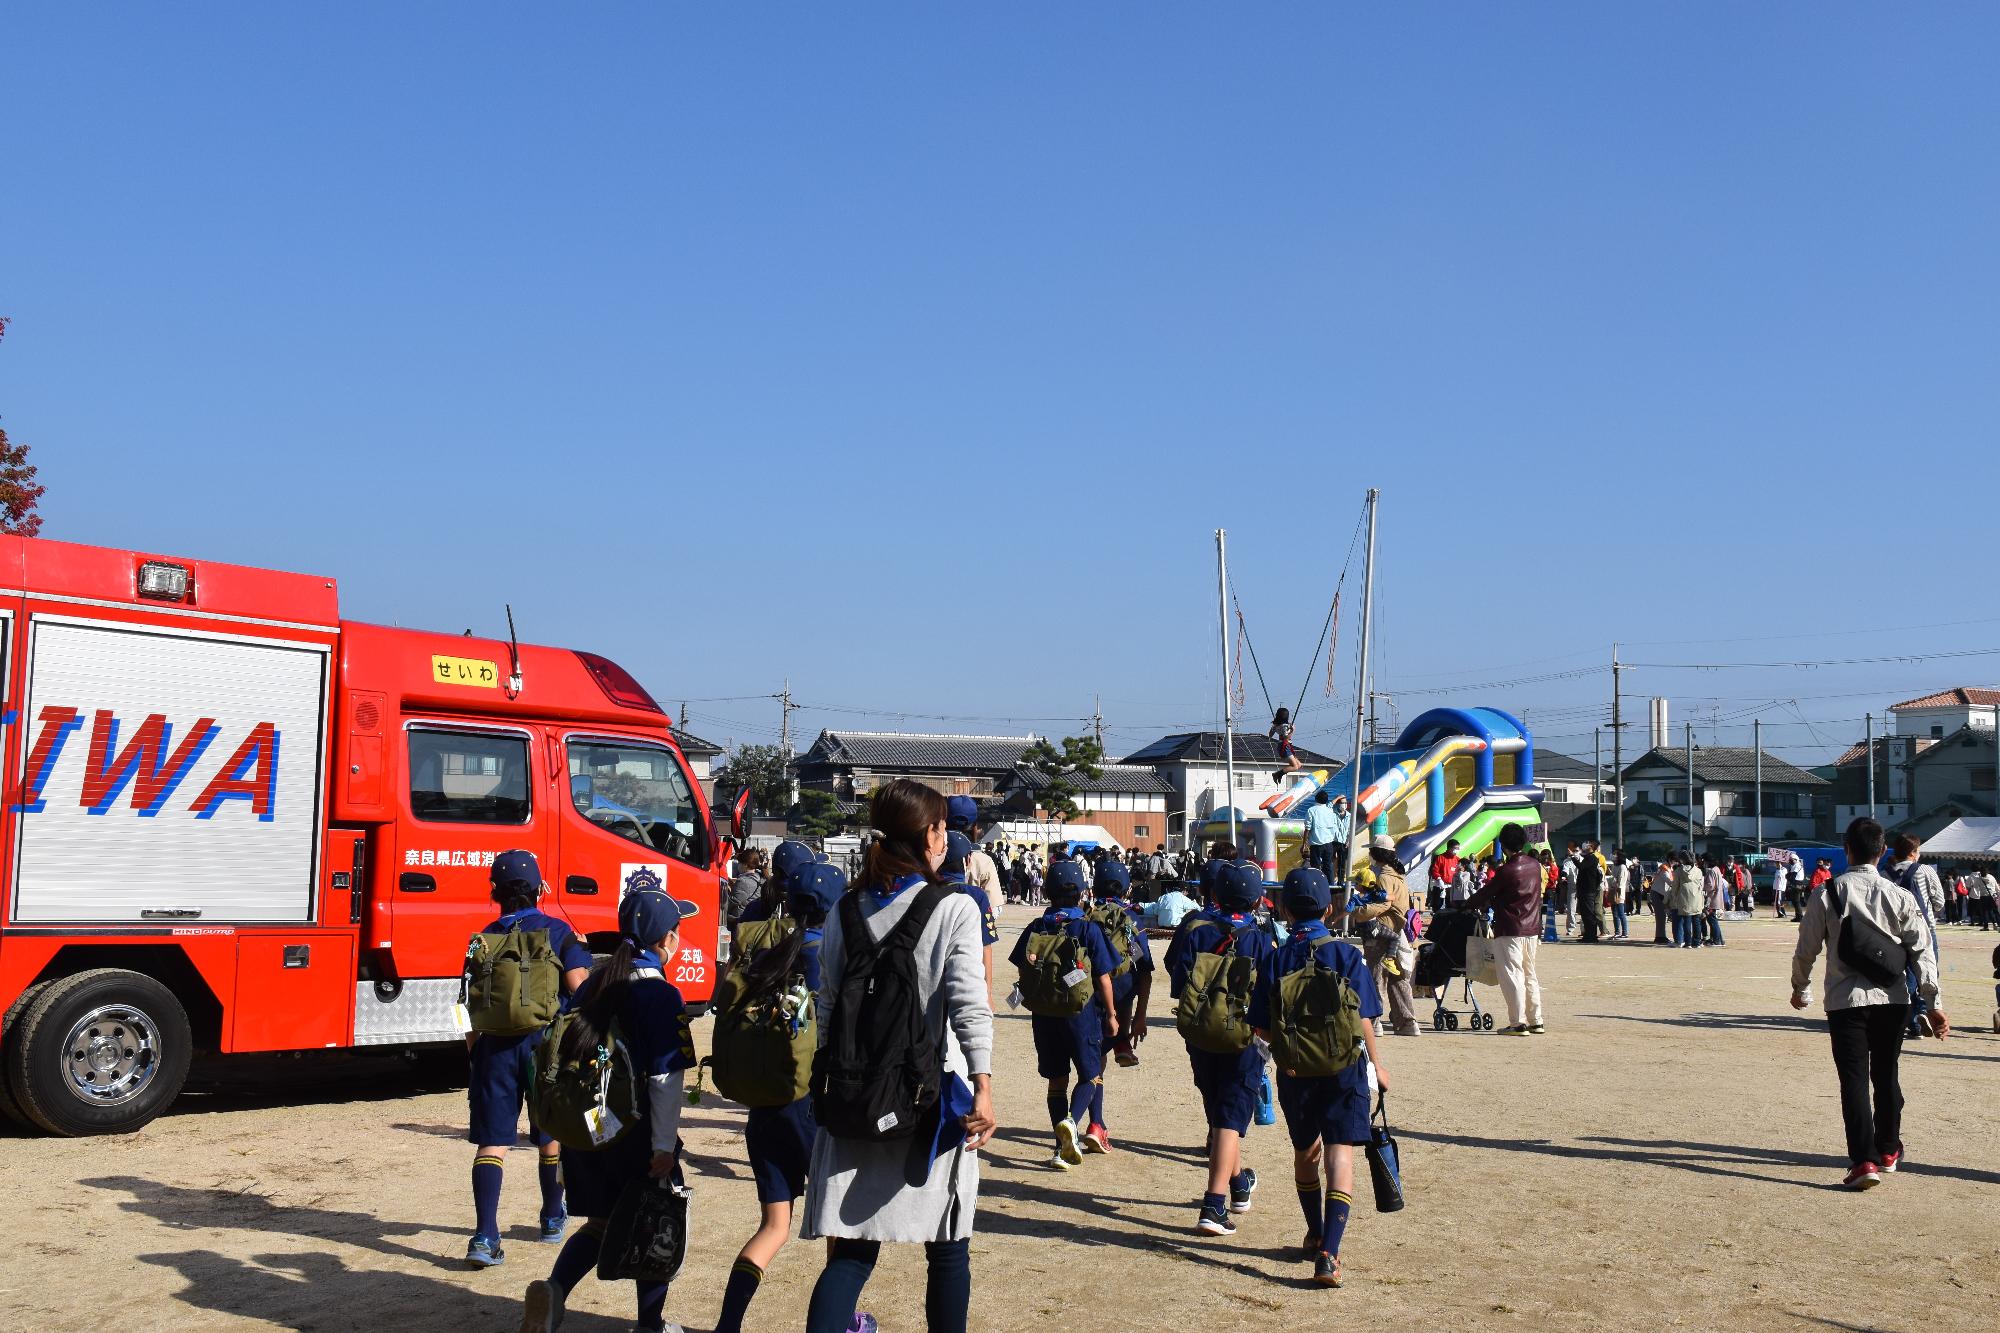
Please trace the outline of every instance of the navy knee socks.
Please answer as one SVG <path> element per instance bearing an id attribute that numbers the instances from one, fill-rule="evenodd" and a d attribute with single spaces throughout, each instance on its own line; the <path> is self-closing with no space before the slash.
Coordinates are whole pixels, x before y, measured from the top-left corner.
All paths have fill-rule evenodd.
<path id="1" fill-rule="evenodd" d="M 476 1234 L 495 1241 L 499 1241 L 499 1227 L 497 1213 L 503 1179 L 504 1158 L 497 1155 L 481 1154 L 476 1156 L 472 1171 L 472 1183 L 476 1214 Z"/>

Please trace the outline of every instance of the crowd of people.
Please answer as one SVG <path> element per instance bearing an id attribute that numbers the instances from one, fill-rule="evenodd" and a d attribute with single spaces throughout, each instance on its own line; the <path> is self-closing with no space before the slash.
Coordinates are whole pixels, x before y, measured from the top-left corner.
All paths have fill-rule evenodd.
<path id="1" fill-rule="evenodd" d="M 1005 959 L 1014 976 L 1006 1004 L 1027 1010 L 1058 1171 L 1113 1152 L 1105 1074 L 1140 1063 L 1157 971 L 1164 971 L 1207 1143 L 1195 1232 L 1230 1237 L 1259 1187 L 1241 1147 L 1263 1107 L 1286 1122 L 1305 1233 L 1298 1250 L 1318 1285 L 1340 1287 L 1358 1147 L 1367 1145 L 1389 1081 L 1380 1042 L 1419 1035 L 1411 976 L 1425 912 L 1484 922 L 1512 1037 L 1544 1035 L 1537 949 L 1558 927 L 1582 944 L 1627 937 L 1631 913 L 1651 910 L 1659 942 L 1690 948 L 1722 946 L 1721 917 L 1755 908 L 1740 860 L 1671 854 L 1655 869 L 1589 841 L 1534 852 L 1521 825 L 1503 827 L 1495 851 L 1474 861 L 1448 842 L 1412 885 L 1389 837 L 1370 837 L 1363 862 L 1338 885 L 1316 866 L 1300 866 L 1275 887 L 1227 841 L 1211 845 L 1204 860 L 1070 846 L 977 848 L 975 803 L 899 779 L 874 793 L 871 838 L 854 879 L 799 842 L 741 856 L 723 905 L 736 947 L 717 1005 L 712 1058 L 698 1061 L 680 993 L 664 974 L 692 905 L 645 886 L 624 896 L 616 952 L 601 962 L 539 902 L 544 886 L 531 853 L 505 852 L 491 870 L 498 917 L 471 942 L 466 980 L 475 1229 L 465 1259 L 479 1269 L 504 1263 L 498 1219 L 504 1165 L 525 1103 L 538 1165 L 540 1239 L 562 1247 L 523 1299 L 523 1330 L 552 1333 L 586 1276 L 633 1276 L 615 1262 L 634 1190 L 678 1191 L 683 1184 L 679 1131 L 689 1072 L 713 1064 L 717 1088 L 748 1106 L 743 1146 L 761 1211 L 720 1295 L 717 1333 L 736 1333 L 791 1233 L 827 1242 L 807 1314 L 807 1333 L 869 1333 L 877 1322 L 857 1307 L 885 1242 L 923 1245 L 928 1273 L 925 1319 L 933 1331 L 966 1328 L 982 1148 L 993 1135 L 996 898 L 1039 903 Z M 1926 926 L 1945 918 L 1951 898 L 1990 903 L 1990 885 L 1942 879 L 1906 837 L 1883 867 L 1881 827 L 1863 819 L 1847 833 L 1852 870 L 1836 879 L 1824 861 L 1803 879 L 1791 1003 L 1805 1008 L 1817 954 L 1827 952 L 1826 1000 L 1855 1189 L 1870 1188 L 1902 1160 L 1896 1061 L 1906 1035 L 1946 1035 Z M 1140 884 L 1153 899 L 1199 890 L 1155 968 Z M 637 1333 L 664 1331 L 669 1272 L 636 1275 Z M 1863 927 L 1896 944 L 1904 971 L 1877 975 L 1848 945 Z"/>

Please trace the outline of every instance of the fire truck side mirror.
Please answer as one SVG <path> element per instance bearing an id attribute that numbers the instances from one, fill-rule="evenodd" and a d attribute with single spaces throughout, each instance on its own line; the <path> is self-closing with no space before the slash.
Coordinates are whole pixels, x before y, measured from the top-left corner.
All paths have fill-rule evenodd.
<path id="1" fill-rule="evenodd" d="M 733 803 L 731 814 L 731 832 L 734 839 L 739 843 L 743 840 L 748 804 L 751 794 L 751 789 L 746 786 Z"/>

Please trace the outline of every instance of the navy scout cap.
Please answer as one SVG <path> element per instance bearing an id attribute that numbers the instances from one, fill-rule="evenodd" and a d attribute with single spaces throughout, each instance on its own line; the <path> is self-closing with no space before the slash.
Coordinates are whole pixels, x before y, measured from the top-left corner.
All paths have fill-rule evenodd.
<path id="1" fill-rule="evenodd" d="M 848 888 L 848 877 L 834 864 L 823 862 L 817 862 L 803 866 L 787 885 L 787 901 L 793 910 L 808 907 L 816 909 L 823 915 L 830 914 Z"/>
<path id="2" fill-rule="evenodd" d="M 1105 895 L 1107 890 L 1115 890 L 1117 895 L 1121 896 L 1130 889 L 1129 869 L 1122 863 L 1108 858 L 1098 865 L 1095 878 L 1095 890 L 1100 896 Z"/>
<path id="3" fill-rule="evenodd" d="M 684 918 L 695 914 L 699 910 L 695 904 L 673 898 L 662 890 L 644 889 L 629 893 L 620 903 L 618 916 L 621 935 L 642 946 L 651 946 L 676 929 Z"/>
<path id="4" fill-rule="evenodd" d="M 497 893 L 512 890 L 538 891 L 542 883 L 542 878 L 536 858 L 532 852 L 517 849 L 502 852 L 495 859 L 489 871 L 490 886 Z"/>
<path id="5" fill-rule="evenodd" d="M 1331 886 L 1322 872 L 1311 867 L 1301 867 L 1290 872 L 1284 881 L 1282 896 L 1285 905 L 1302 916 L 1323 915 L 1331 904 Z"/>
<path id="6" fill-rule="evenodd" d="M 1071 905 L 1082 897 L 1088 886 L 1084 868 L 1080 863 L 1072 860 L 1063 860 L 1050 865 L 1045 882 L 1045 894 L 1051 900 Z"/>
<path id="7" fill-rule="evenodd" d="M 781 842 L 771 855 L 772 874 L 782 883 L 788 883 L 793 874 L 801 868 L 819 860 L 817 854 L 805 844 L 792 840 Z"/>
<path id="8" fill-rule="evenodd" d="M 964 795 L 955 795 L 947 798 L 947 827 L 951 830 L 970 830 L 976 822 L 978 814 L 978 803 L 974 798 Z"/>
<path id="9" fill-rule="evenodd" d="M 1216 896 L 1221 903 L 1234 906 L 1252 906 L 1263 897 L 1263 880 L 1260 868 L 1248 862 L 1236 861 L 1225 866 L 1217 873 Z"/>

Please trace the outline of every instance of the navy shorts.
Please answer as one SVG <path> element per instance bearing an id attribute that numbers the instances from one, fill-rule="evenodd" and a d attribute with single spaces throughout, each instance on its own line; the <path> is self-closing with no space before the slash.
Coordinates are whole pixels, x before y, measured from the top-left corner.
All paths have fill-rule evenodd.
<path id="1" fill-rule="evenodd" d="M 541 1034 L 533 1033 L 517 1037 L 499 1037 L 482 1033 L 471 1047 L 468 1093 L 470 1111 L 468 1141 L 477 1146 L 512 1147 L 518 1142 L 517 1129 L 532 1075 L 533 1055 Z M 538 1145 L 549 1141 L 538 1133 L 531 1136 Z"/>
<path id="2" fill-rule="evenodd" d="M 1303 1151 L 1316 1142 L 1332 1145 L 1364 1145 L 1371 1140 L 1371 1112 L 1364 1065 L 1359 1085 L 1344 1076 L 1333 1078 L 1292 1078 L 1280 1072 L 1277 1076 L 1277 1097 L 1295 1150 Z"/>
<path id="3" fill-rule="evenodd" d="M 748 1112 L 745 1133 L 745 1145 L 760 1204 L 790 1203 L 804 1194 L 817 1127 L 809 1096 L 784 1107 L 752 1107 Z"/>
<path id="4" fill-rule="evenodd" d="M 1094 1002 L 1075 1018 L 1032 1017 L 1031 1024 L 1037 1060 L 1037 1073 L 1045 1079 L 1067 1078 L 1073 1068 L 1083 1081 L 1100 1077 L 1103 1070 L 1103 1020 Z"/>
<path id="5" fill-rule="evenodd" d="M 1263 1062 L 1254 1046 L 1234 1055 L 1205 1052 L 1190 1046 L 1188 1050 L 1196 1086 L 1201 1096 L 1207 1123 L 1211 1129 L 1228 1129 L 1247 1134 L 1259 1097 L 1263 1074 Z"/>

